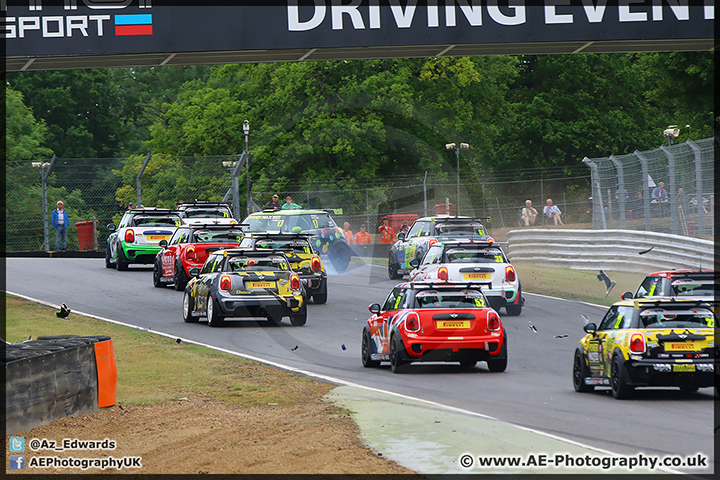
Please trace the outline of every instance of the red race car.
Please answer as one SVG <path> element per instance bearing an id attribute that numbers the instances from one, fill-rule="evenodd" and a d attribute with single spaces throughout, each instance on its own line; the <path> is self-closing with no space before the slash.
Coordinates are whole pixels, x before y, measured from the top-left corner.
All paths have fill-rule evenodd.
<path id="1" fill-rule="evenodd" d="M 174 285 L 175 290 L 183 291 L 191 276 L 189 272 L 191 268 L 201 269 L 209 254 L 214 251 L 238 246 L 244 235 L 240 225 L 193 224 L 179 226 L 169 241 L 164 240 L 159 243 L 163 248 L 157 255 L 154 263 L 153 276 L 153 286 L 162 287 L 170 284 Z"/>
<path id="2" fill-rule="evenodd" d="M 411 362 L 458 362 L 465 367 L 474 367 L 478 361 L 486 361 L 490 372 L 503 372 L 507 365 L 507 341 L 505 331 L 498 313 L 491 307 L 483 294 L 479 283 L 426 282 L 401 283 L 395 287 L 382 305 L 374 303 L 368 307 L 373 315 L 367 322 L 362 335 L 362 362 L 364 367 L 378 367 L 382 361 L 389 361 L 394 374 L 403 371 Z"/>

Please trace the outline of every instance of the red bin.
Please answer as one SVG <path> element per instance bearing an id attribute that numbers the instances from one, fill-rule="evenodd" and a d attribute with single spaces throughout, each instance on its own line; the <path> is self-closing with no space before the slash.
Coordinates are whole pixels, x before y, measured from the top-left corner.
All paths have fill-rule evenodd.
<path id="1" fill-rule="evenodd" d="M 94 249 L 95 239 L 95 230 L 93 221 L 87 221 L 83 222 L 74 223 L 77 228 L 78 236 L 79 250 L 90 250 Z"/>

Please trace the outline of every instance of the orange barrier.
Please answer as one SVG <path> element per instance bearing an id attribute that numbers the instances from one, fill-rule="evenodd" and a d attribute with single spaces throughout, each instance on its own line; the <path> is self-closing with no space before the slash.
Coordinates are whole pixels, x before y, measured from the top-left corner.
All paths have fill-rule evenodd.
<path id="1" fill-rule="evenodd" d="M 117 374 L 116 365 L 112 340 L 108 340 L 94 343 L 94 347 L 97 371 L 98 408 L 101 408 L 115 405 L 116 401 L 117 381 Z"/>

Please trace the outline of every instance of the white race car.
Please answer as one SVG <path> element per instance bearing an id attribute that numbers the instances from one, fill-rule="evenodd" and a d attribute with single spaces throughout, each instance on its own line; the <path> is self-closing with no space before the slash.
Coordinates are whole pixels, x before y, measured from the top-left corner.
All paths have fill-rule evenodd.
<path id="1" fill-rule="evenodd" d="M 521 285 L 514 268 L 508 261 L 500 246 L 489 238 L 485 241 L 466 240 L 438 242 L 431 245 L 421 262 L 412 259 L 411 264 L 415 269 L 409 273 L 411 281 L 418 281 L 428 279 L 446 280 L 451 282 L 476 281 L 484 283 L 489 282 L 489 286 L 483 286 L 482 290 L 493 308 L 499 311 L 503 306 L 509 316 L 521 315 L 523 303 Z"/>

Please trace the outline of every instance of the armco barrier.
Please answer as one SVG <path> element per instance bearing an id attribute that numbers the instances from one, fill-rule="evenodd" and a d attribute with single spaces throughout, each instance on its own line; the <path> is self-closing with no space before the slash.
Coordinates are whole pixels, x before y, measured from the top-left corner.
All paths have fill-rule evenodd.
<path id="1" fill-rule="evenodd" d="M 2 360 L 5 364 L 6 398 L 6 435 L 49 423 L 58 418 L 92 412 L 102 407 L 114 405 L 117 385 L 116 368 L 112 340 L 107 336 L 57 336 L 53 337 L 39 337 L 37 340 L 5 345 Z"/>
<path id="2" fill-rule="evenodd" d="M 584 270 L 595 270 L 622 271 L 634 273 L 645 273 L 657 270 L 699 268 L 710 270 L 714 269 L 714 242 L 677 235 L 627 230 L 584 230 L 562 229 L 530 229 L 508 231 L 508 256 L 511 262 L 528 261 L 541 265 L 565 267 Z M 639 254 L 653 247 L 648 253 Z"/>

